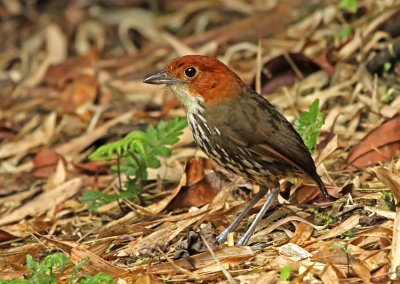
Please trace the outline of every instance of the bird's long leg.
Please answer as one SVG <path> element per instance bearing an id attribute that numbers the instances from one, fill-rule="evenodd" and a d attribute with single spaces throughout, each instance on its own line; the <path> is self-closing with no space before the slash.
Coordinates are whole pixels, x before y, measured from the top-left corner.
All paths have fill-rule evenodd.
<path id="1" fill-rule="evenodd" d="M 272 204 L 277 198 L 280 191 L 280 187 L 275 187 L 277 188 L 272 188 L 270 192 L 266 201 L 254 220 L 247 231 L 237 243 L 236 245 L 241 246 L 246 245 L 248 241 L 253 233 L 256 227 Z"/>
<path id="2" fill-rule="evenodd" d="M 246 206 L 244 209 L 230 225 L 216 238 L 219 243 L 224 243 L 227 239 L 228 233 L 234 231 L 245 215 L 267 192 L 267 188 L 261 186 L 259 191 Z"/>

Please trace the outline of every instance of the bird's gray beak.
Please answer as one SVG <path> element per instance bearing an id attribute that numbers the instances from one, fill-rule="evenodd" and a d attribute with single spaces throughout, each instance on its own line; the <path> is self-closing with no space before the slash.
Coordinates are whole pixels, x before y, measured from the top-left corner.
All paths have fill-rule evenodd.
<path id="1" fill-rule="evenodd" d="M 161 72 L 159 73 L 153 74 L 146 77 L 143 81 L 144 83 L 153 84 L 173 84 L 178 82 L 179 80 L 175 78 L 169 77 L 168 77 L 166 72 Z"/>

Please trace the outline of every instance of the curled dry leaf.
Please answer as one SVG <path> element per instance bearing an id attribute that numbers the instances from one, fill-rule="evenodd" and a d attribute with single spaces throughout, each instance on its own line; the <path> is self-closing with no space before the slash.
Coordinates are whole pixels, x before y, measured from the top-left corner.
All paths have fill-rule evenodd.
<path id="1" fill-rule="evenodd" d="M 46 178 L 48 177 L 55 172 L 57 165 L 60 160 L 64 163 L 64 166 L 66 166 L 66 160 L 61 155 L 54 151 L 50 150 L 43 150 L 37 154 L 33 160 L 33 175 L 38 178 Z"/>
<path id="2" fill-rule="evenodd" d="M 185 175 L 187 176 L 186 183 L 182 185 L 178 194 L 174 198 L 171 202 L 168 207 L 169 209 L 187 207 L 191 207 L 193 206 L 198 207 L 208 203 L 213 200 L 216 195 L 217 191 L 211 184 L 208 180 L 206 175 L 205 170 L 211 170 L 213 163 L 207 159 L 201 158 L 199 159 L 190 159 L 187 163 L 185 167 Z"/>
<path id="3" fill-rule="evenodd" d="M 383 161 L 390 161 L 396 151 L 400 150 L 400 114 L 397 115 L 386 121 L 378 127 L 371 131 L 364 139 L 360 141 L 358 145 L 354 147 L 347 158 L 347 162 L 358 167 L 367 167 Z"/>

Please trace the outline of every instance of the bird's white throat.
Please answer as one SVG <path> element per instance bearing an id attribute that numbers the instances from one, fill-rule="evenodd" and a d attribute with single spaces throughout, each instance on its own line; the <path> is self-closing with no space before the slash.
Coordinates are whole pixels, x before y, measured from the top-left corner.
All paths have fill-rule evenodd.
<path id="1" fill-rule="evenodd" d="M 171 90 L 173 93 L 184 107 L 187 114 L 198 114 L 203 112 L 204 110 L 204 106 L 203 108 L 202 103 L 204 103 L 204 99 L 202 97 L 198 96 L 191 95 L 188 86 L 185 84 L 174 84 L 169 86 Z"/>

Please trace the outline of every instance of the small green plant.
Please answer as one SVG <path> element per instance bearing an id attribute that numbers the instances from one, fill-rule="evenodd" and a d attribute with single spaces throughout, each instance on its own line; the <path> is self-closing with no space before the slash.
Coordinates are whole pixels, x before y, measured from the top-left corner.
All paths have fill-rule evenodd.
<path id="1" fill-rule="evenodd" d="M 293 267 L 289 265 L 286 266 L 281 269 L 280 270 L 280 279 L 285 280 L 289 280 L 291 275 L 290 271 L 294 268 Z"/>
<path id="2" fill-rule="evenodd" d="M 390 71 L 392 67 L 392 63 L 390 62 L 385 62 L 384 65 L 384 71 L 386 72 Z"/>
<path id="3" fill-rule="evenodd" d="M 319 99 L 317 99 L 310 105 L 309 112 L 305 112 L 301 114 L 300 118 L 294 121 L 294 123 L 297 128 L 297 132 L 299 133 L 308 149 L 312 154 L 317 143 L 317 139 L 320 134 L 319 130 L 325 121 L 325 115 L 319 111 Z"/>
<path id="4" fill-rule="evenodd" d="M 342 28 L 338 31 L 336 35 L 339 40 L 347 39 L 347 37 L 353 33 L 352 29 L 349 27 L 344 27 Z"/>
<path id="5" fill-rule="evenodd" d="M 111 275 L 108 275 L 103 272 L 100 272 L 93 276 L 88 276 L 81 279 L 80 279 L 79 283 L 82 284 L 114 284 L 118 283 L 114 281 Z"/>
<path id="6" fill-rule="evenodd" d="M 122 139 L 112 143 L 102 146 L 88 157 L 93 160 L 118 160 L 118 165 L 117 172 L 125 174 L 127 178 L 125 185 L 125 190 L 120 194 L 107 194 L 97 191 L 90 191 L 84 192 L 81 200 L 89 204 L 89 212 L 97 212 L 98 207 L 121 198 L 135 199 L 141 191 L 143 184 L 147 179 L 147 169 L 160 167 L 161 163 L 158 157 L 165 157 L 171 155 L 172 149 L 166 146 L 174 144 L 179 141 L 178 137 L 182 134 L 182 130 L 187 126 L 187 118 L 177 117 L 166 122 L 160 121 L 155 129 L 152 125 L 147 127 L 146 131 L 136 131 L 132 132 Z"/>
<path id="7" fill-rule="evenodd" d="M 313 208 L 310 208 L 310 212 L 312 213 L 317 217 L 325 221 L 325 226 L 327 226 L 331 224 L 334 220 L 330 216 L 317 212 L 319 211 Z"/>
<path id="8" fill-rule="evenodd" d="M 396 211 L 396 208 L 395 201 L 393 193 L 387 191 L 383 191 L 382 194 L 381 198 L 385 203 L 388 209 L 394 211 Z"/>
<path id="9" fill-rule="evenodd" d="M 59 283 L 56 279 L 64 274 L 66 266 L 72 263 L 64 253 L 53 253 L 53 254 L 46 256 L 41 263 L 33 259 L 31 255 L 26 255 L 26 264 L 28 272 L 27 275 L 27 279 L 0 280 L 0 284 L 32 284 L 36 283 L 41 284 L 52 284 Z M 115 283 L 110 275 L 105 275 L 102 271 L 94 276 L 89 276 L 79 279 L 79 283 L 106 283 L 113 284 Z M 77 278 L 78 270 L 82 268 L 82 266 L 88 262 L 88 259 L 84 259 L 75 265 L 72 269 L 71 276 L 67 279 L 68 283 L 74 283 Z"/>
<path id="10" fill-rule="evenodd" d="M 27 275 L 28 279 L 33 283 L 55 283 L 58 276 L 62 275 L 64 271 L 67 264 L 71 263 L 64 253 L 55 253 L 45 257 L 45 259 L 40 263 L 34 260 L 32 256 L 28 254 L 26 257 L 26 263 L 28 271 L 29 271 Z M 54 271 L 58 271 L 58 273 L 54 275 Z"/>
<path id="11" fill-rule="evenodd" d="M 356 0 L 341 0 L 338 4 L 338 8 L 344 10 L 354 13 L 356 13 L 358 9 L 358 1 Z"/>
<path id="12" fill-rule="evenodd" d="M 393 95 L 395 90 L 396 89 L 392 87 L 388 89 L 385 94 L 382 95 L 384 96 L 381 96 L 380 100 L 385 103 L 392 101 L 394 99 L 394 95 Z"/>

